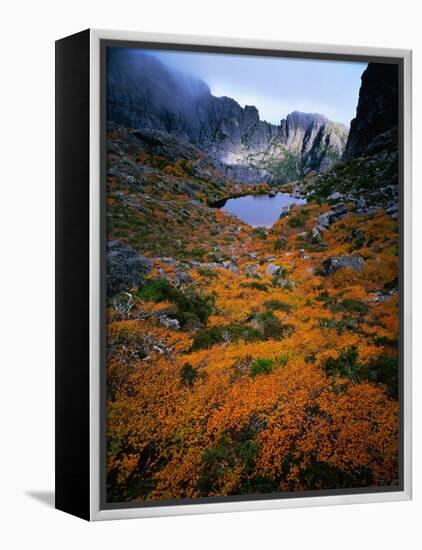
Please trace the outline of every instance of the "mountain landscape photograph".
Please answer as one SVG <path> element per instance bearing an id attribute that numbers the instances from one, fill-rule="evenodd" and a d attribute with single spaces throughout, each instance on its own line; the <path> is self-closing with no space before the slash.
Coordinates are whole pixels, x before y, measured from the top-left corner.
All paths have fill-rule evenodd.
<path id="1" fill-rule="evenodd" d="M 400 483 L 399 436 L 399 258 L 399 76 L 397 64 L 354 61 L 119 47 L 106 48 L 106 172 L 107 273 L 106 296 L 106 503 L 186 502 L 204 499 L 275 497 L 398 488 Z"/>

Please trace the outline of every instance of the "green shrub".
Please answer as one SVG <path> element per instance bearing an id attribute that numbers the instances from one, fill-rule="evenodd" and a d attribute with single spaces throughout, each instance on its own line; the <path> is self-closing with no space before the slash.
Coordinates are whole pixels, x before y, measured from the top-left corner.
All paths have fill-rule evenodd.
<path id="1" fill-rule="evenodd" d="M 322 329 L 334 329 L 340 336 L 346 330 L 353 332 L 358 332 L 359 324 L 357 319 L 350 317 L 343 317 L 339 319 L 333 318 L 319 318 L 319 327 Z"/>
<path id="2" fill-rule="evenodd" d="M 267 309 L 272 311 L 277 310 L 283 311 L 287 313 L 291 311 L 292 307 L 291 305 L 285 302 L 279 300 L 273 299 L 274 300 L 269 300 L 264 303 L 264 305 Z"/>
<path id="3" fill-rule="evenodd" d="M 144 287 L 135 292 L 136 296 L 148 301 L 159 302 L 167 300 L 172 300 L 174 293 L 174 289 L 167 280 L 163 279 L 159 279 L 150 282 Z"/>
<path id="4" fill-rule="evenodd" d="M 280 239 L 276 239 L 274 243 L 274 250 L 277 251 L 284 249 L 285 245 L 285 241 L 283 241 Z"/>
<path id="5" fill-rule="evenodd" d="M 193 368 L 191 364 L 187 362 L 183 365 L 183 366 L 180 372 L 180 376 L 182 384 L 191 387 L 193 386 L 198 375 L 197 370 L 198 369 Z"/>
<path id="6" fill-rule="evenodd" d="M 350 298 L 348 298 L 341 301 L 337 306 L 340 311 L 344 311 L 356 313 L 363 314 L 367 313 L 370 309 L 370 307 L 362 301 Z"/>
<path id="7" fill-rule="evenodd" d="M 197 292 L 193 288 L 183 289 L 178 289 L 172 286 L 166 279 L 152 281 L 147 285 L 135 293 L 136 296 L 149 301 L 159 302 L 167 300 L 173 303 L 176 307 L 175 317 L 178 319 L 182 326 L 185 326 L 189 323 L 196 323 L 205 324 L 209 316 L 213 313 L 215 304 L 215 296 L 211 295 L 207 295 Z"/>
<path id="8" fill-rule="evenodd" d="M 252 377 L 262 374 L 269 374 L 272 372 L 274 365 L 274 360 L 266 358 L 260 358 L 253 360 L 250 367 L 249 374 Z"/>
<path id="9" fill-rule="evenodd" d="M 259 444 L 251 438 L 249 434 L 241 432 L 230 437 L 225 434 L 221 435 L 215 447 L 205 449 L 202 455 L 202 470 L 197 485 L 201 495 L 206 496 L 210 494 L 215 494 L 221 491 L 224 486 L 226 479 L 226 475 L 230 472 L 237 466 L 241 467 L 245 482 L 248 479 L 255 466 L 255 458 L 259 450 Z"/>
<path id="10" fill-rule="evenodd" d="M 190 253 L 191 257 L 197 260 L 202 261 L 207 253 L 207 250 L 199 247 L 197 248 L 192 249 Z"/>
<path id="11" fill-rule="evenodd" d="M 295 215 L 290 217 L 289 216 L 287 223 L 291 228 L 295 228 L 302 227 L 305 225 L 305 222 L 302 217 Z"/>
<path id="12" fill-rule="evenodd" d="M 365 375 L 366 378 L 386 386 L 387 394 L 394 399 L 398 399 L 399 379 L 399 367 L 398 358 L 394 356 L 382 355 L 371 359 L 366 366 Z"/>
<path id="13" fill-rule="evenodd" d="M 253 282 L 243 283 L 240 286 L 244 288 L 250 288 L 261 291 L 266 292 L 268 291 L 268 286 L 267 284 L 256 281 L 251 281 Z"/>
<path id="14" fill-rule="evenodd" d="M 334 377 L 338 376 L 350 378 L 354 381 L 358 381 L 358 374 L 360 367 L 358 360 L 358 354 L 356 346 L 352 346 L 340 353 L 337 358 L 327 358 L 324 363 L 323 366 L 324 371 L 329 375 Z"/>
<path id="15" fill-rule="evenodd" d="M 385 386 L 388 396 L 394 399 L 398 399 L 398 377 L 399 373 L 398 362 L 398 358 L 393 356 L 383 355 L 373 358 L 367 363 L 361 363 L 358 359 L 358 354 L 356 346 L 352 346 L 341 352 L 337 358 L 327 358 L 323 364 L 324 371 L 329 375 L 334 377 L 339 376 L 350 379 L 354 383 L 365 381 L 375 382 Z"/>
<path id="16" fill-rule="evenodd" d="M 202 324 L 206 324 L 209 316 L 214 312 L 215 304 L 215 296 L 211 295 L 206 295 L 197 292 L 193 289 L 189 289 L 181 290 L 177 289 L 176 293 L 173 300 L 177 307 L 176 317 L 180 322 L 183 327 L 187 322 L 193 318 L 197 318 Z"/>
<path id="17" fill-rule="evenodd" d="M 266 240 L 267 239 L 267 235 L 264 229 L 260 227 L 255 227 L 252 231 L 252 233 L 260 239 L 262 240 Z"/>
<path id="18" fill-rule="evenodd" d="M 218 278 L 218 274 L 216 272 L 209 268 L 201 268 L 203 269 L 198 269 L 198 274 L 199 274 L 204 277 L 213 278 Z"/>
<path id="19" fill-rule="evenodd" d="M 383 285 L 385 290 L 390 290 L 394 289 L 398 287 L 398 277 L 396 276 L 390 281 Z"/>
<path id="20" fill-rule="evenodd" d="M 373 339 L 374 344 L 378 346 L 387 346 L 395 348 L 398 348 L 398 340 L 396 339 L 391 339 L 385 336 L 383 336 L 375 335 Z"/>
<path id="21" fill-rule="evenodd" d="M 278 339 L 283 337 L 284 331 L 284 326 L 282 322 L 271 312 L 273 311 L 269 311 L 260 315 L 259 319 L 261 328 L 265 339 Z"/>
<path id="22" fill-rule="evenodd" d="M 221 327 L 216 326 L 210 328 L 197 331 L 194 336 L 193 342 L 191 347 L 191 351 L 196 351 L 200 349 L 207 349 L 212 347 L 212 346 L 223 342 L 223 332 Z"/>

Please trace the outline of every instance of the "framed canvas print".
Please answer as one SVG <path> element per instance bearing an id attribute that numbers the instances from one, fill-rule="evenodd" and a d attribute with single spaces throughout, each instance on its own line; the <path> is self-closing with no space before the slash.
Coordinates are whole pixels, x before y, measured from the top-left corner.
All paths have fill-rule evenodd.
<path id="1" fill-rule="evenodd" d="M 89 30 L 56 42 L 56 326 L 56 508 L 92 520 L 411 499 L 411 170 L 411 55 L 410 51 Z"/>

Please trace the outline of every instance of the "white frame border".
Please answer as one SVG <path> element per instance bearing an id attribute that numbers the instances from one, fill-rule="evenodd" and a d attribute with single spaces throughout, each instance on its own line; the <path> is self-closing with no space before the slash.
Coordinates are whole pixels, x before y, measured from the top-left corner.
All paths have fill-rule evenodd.
<path id="1" fill-rule="evenodd" d="M 384 502 L 410 500 L 412 496 L 412 374 L 411 370 L 412 352 L 412 294 L 411 234 L 412 122 L 412 78 L 411 74 L 412 50 L 304 43 L 296 43 L 216 37 L 119 31 L 91 29 L 90 34 L 90 329 L 90 517 L 91 521 L 226 512 L 262 510 L 329 505 Z M 100 509 L 100 319 L 100 135 L 100 43 L 102 39 L 125 41 L 151 42 L 175 44 L 232 47 L 287 51 L 300 53 L 333 54 L 389 57 L 403 59 L 404 81 L 403 98 L 404 110 L 403 131 L 404 147 L 403 224 L 404 240 L 404 277 L 402 284 L 406 291 L 404 295 L 404 338 L 403 342 L 404 364 L 403 442 L 404 464 L 404 490 L 400 491 L 346 495 L 340 495 L 215 503 L 111 509 Z"/>

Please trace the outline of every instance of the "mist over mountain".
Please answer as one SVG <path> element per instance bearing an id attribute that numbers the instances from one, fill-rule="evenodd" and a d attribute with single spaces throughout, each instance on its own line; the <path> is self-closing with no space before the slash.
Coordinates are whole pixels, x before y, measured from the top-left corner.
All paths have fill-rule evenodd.
<path id="1" fill-rule="evenodd" d="M 312 170 L 324 173 L 341 159 L 346 143 L 348 131 L 344 125 L 331 121 L 319 114 L 292 112 L 276 126 L 260 119 L 258 109 L 254 106 L 241 107 L 234 99 L 227 97 L 213 97 L 207 84 L 203 81 L 170 68 L 153 56 L 139 51 L 122 48 L 109 48 L 107 62 L 107 120 L 126 127 L 138 129 L 144 128 L 165 131 L 180 139 L 188 141 L 211 156 L 226 176 L 243 182 L 274 181 L 288 181 L 296 179 Z"/>

